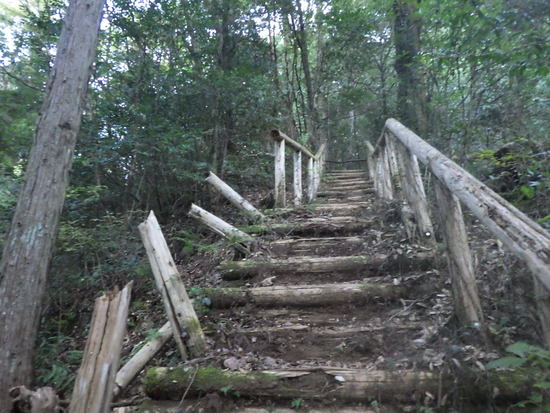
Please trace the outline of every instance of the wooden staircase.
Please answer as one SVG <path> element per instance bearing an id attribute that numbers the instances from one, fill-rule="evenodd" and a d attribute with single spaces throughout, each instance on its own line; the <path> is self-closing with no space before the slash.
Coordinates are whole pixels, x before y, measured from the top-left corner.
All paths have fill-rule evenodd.
<path id="1" fill-rule="evenodd" d="M 448 320 L 424 302 L 438 293 L 441 301 L 448 299 L 449 291 L 436 291 L 442 284 L 434 269 L 436 251 L 405 241 L 399 219 L 388 204 L 377 204 L 365 170 L 345 170 L 326 173 L 316 204 L 291 212 L 264 231 L 260 251 L 246 260 L 222 262 L 218 268 L 223 281 L 219 288 L 205 289 L 202 293 L 212 305 L 205 328 L 211 344 L 214 365 L 209 367 L 151 368 L 144 377 L 146 395 L 157 400 L 180 400 L 184 394 L 223 393 L 233 401 L 201 411 L 234 411 L 252 413 L 300 411 L 319 412 L 355 412 L 394 411 L 379 409 L 381 404 L 413 406 L 442 391 L 441 376 L 429 370 L 443 362 L 438 354 L 427 353 L 425 346 Z M 193 412 L 205 407 L 182 403 Z M 144 407 L 142 411 L 166 411 L 157 407 Z"/>

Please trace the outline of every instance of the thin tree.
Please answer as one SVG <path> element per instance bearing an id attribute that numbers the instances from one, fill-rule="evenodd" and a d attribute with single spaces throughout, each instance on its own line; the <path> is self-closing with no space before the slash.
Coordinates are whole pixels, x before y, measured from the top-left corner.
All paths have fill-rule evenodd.
<path id="1" fill-rule="evenodd" d="M 0 267 L 0 412 L 10 412 L 12 407 L 8 392 L 11 387 L 17 385 L 29 385 L 32 377 L 32 359 L 42 300 L 45 291 L 46 277 L 60 215 L 64 202 L 77 134 L 80 127 L 82 109 L 95 53 L 104 0 L 71 0 L 57 47 L 57 54 L 45 98 L 40 113 L 26 171 L 25 179 L 5 244 Z"/>

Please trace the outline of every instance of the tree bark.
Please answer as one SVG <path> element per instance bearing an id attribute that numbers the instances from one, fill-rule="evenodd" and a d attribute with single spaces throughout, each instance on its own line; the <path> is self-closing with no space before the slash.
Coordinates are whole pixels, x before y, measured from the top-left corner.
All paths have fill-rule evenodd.
<path id="1" fill-rule="evenodd" d="M 95 53 L 104 0 L 72 0 L 70 4 L 57 48 L 57 55 L 44 102 L 42 106 L 25 176 L 25 182 L 21 191 L 9 234 L 6 240 L 0 268 L 0 380 L 0 412 L 10 412 L 12 402 L 8 397 L 8 389 L 13 386 L 30 384 L 32 359 L 42 300 L 45 290 L 47 271 L 68 183 L 76 139 L 80 126 L 83 103 Z"/>

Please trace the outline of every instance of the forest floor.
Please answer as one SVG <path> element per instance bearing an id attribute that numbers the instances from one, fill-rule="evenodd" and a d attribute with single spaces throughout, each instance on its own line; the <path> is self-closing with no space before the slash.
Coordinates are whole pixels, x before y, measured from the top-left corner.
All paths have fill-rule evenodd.
<path id="1" fill-rule="evenodd" d="M 181 263 L 181 271 L 199 314 L 211 349 L 202 358 L 185 363 L 185 367 L 193 369 L 195 376 L 170 388 L 138 382 L 123 395 L 124 400 L 142 400 L 144 395 L 173 401 L 145 402 L 137 412 L 224 412 L 311 411 L 324 407 L 343 412 L 388 412 L 473 411 L 469 400 L 463 398 L 460 385 L 423 388 L 416 379 L 408 383 L 388 381 L 387 388 L 373 386 L 374 391 L 361 390 L 362 397 L 347 394 L 343 389 L 357 374 L 381 372 L 397 373 L 422 372 L 460 377 L 462 371 L 475 372 L 477 379 L 484 380 L 486 363 L 504 356 L 504 346 L 520 340 L 534 340 L 536 321 L 523 291 L 530 291 L 528 283 L 510 276 L 520 270 L 499 243 L 487 236 L 473 219 L 469 226 L 480 290 L 487 319 L 488 338 L 474 328 L 460 328 L 453 314 L 450 282 L 446 268 L 445 254 L 440 244 L 431 248 L 408 241 L 401 222 L 399 203 L 377 201 L 362 174 L 336 173 L 328 176 L 314 205 L 274 212 L 273 224 L 259 237 L 252 254 L 240 263 L 256 263 L 253 269 L 232 266 L 231 261 L 242 258 L 229 247 L 208 248 Z M 166 322 L 155 291 L 151 290 L 139 300 L 144 304 L 130 313 L 131 326 L 126 354 L 144 338 L 143 333 Z M 284 386 L 240 385 L 238 376 L 260 371 L 311 374 L 313 383 L 286 382 Z M 151 364 L 172 368 L 182 365 L 173 343 L 164 347 Z M 217 381 L 211 385 L 200 384 L 196 376 L 211 368 L 235 374 L 229 384 Z M 214 291 L 247 291 L 237 305 L 224 305 Z M 502 411 L 494 403 L 494 393 L 481 401 L 484 411 Z M 503 268 L 510 272 L 507 278 L 498 275 Z M 362 256 L 360 265 L 348 262 Z M 253 410 L 259 406 L 268 410 Z"/>

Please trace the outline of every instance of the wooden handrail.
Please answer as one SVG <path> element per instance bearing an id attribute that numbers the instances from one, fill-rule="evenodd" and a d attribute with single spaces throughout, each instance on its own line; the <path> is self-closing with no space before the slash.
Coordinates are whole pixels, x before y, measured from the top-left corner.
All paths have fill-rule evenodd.
<path id="1" fill-rule="evenodd" d="M 479 304 L 469 249 L 459 201 L 463 203 L 485 226 L 491 233 L 528 266 L 533 276 L 546 345 L 550 347 L 550 235 L 547 231 L 462 168 L 422 139 L 416 134 L 398 121 L 390 118 L 386 122 L 381 134 L 374 148 L 367 143 L 369 170 L 377 193 L 384 198 L 393 199 L 392 175 L 398 174 L 401 181 L 401 187 L 405 195 L 405 205 L 414 209 L 415 225 L 420 226 L 421 214 L 429 220 L 423 185 L 417 165 L 417 159 L 427 166 L 429 170 L 436 178 L 435 184 L 439 214 L 442 218 L 443 235 L 447 245 L 450 271 L 453 282 L 453 294 L 459 317 L 463 322 L 481 319 L 481 308 Z M 400 162 L 396 172 L 390 166 L 392 156 L 396 156 Z"/>
<path id="2" fill-rule="evenodd" d="M 303 200 L 302 171 L 302 155 L 307 156 L 307 178 L 306 201 L 311 202 L 315 199 L 323 171 L 326 154 L 326 145 L 322 144 L 315 155 L 302 145 L 295 141 L 279 130 L 273 129 L 271 132 L 271 137 L 275 143 L 275 185 L 274 189 L 275 207 L 286 207 L 286 201 L 285 150 L 287 144 L 294 151 L 293 156 L 293 185 L 294 197 L 293 201 L 295 206 L 301 205 Z"/>
<path id="3" fill-rule="evenodd" d="M 308 157 L 316 159 L 316 155 L 315 155 L 302 145 L 297 142 L 279 130 L 273 129 L 271 132 L 271 136 L 273 140 L 278 141 L 285 140 L 286 144 L 295 150 L 301 152 Z"/>

